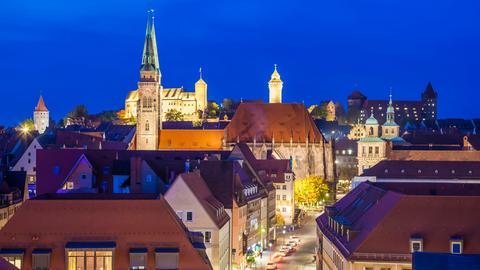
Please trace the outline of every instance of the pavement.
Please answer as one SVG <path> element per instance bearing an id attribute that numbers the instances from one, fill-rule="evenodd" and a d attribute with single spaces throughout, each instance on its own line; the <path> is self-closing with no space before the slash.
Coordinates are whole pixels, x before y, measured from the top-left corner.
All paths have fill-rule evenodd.
<path id="1" fill-rule="evenodd" d="M 317 238 L 316 233 L 316 225 L 315 218 L 321 213 L 317 212 L 309 212 L 309 214 L 303 219 L 301 227 L 292 232 L 287 232 L 284 238 L 283 235 L 278 235 L 276 246 L 272 247 L 272 251 L 264 251 L 262 258 L 256 258 L 257 265 L 251 269 L 263 270 L 271 257 L 281 246 L 284 242 L 284 239 L 288 240 L 291 235 L 299 236 L 301 241 L 295 252 L 286 257 L 278 257 L 274 259 L 277 263 L 278 270 L 288 269 L 289 270 L 315 270 L 316 268 L 315 262 L 313 257 L 315 250 Z"/>

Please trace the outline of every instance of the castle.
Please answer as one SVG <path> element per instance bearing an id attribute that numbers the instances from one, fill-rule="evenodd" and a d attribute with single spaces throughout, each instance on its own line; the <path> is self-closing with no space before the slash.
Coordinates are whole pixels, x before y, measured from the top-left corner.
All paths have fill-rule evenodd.
<path id="1" fill-rule="evenodd" d="M 199 80 L 195 83 L 194 92 L 188 92 L 183 87 L 177 88 L 163 88 L 161 84 L 161 75 L 158 57 L 155 30 L 153 17 L 150 17 L 147 22 L 146 36 L 144 46 L 140 73 L 141 77 L 137 90 L 130 91 L 125 101 L 125 119 L 136 118 L 138 122 L 139 110 L 143 110 L 145 112 L 150 111 L 154 108 L 159 111 L 158 121 L 166 121 L 166 115 L 170 110 L 175 110 L 181 113 L 184 121 L 195 121 L 201 119 L 203 113 L 207 107 L 207 83 L 203 80 L 201 70 Z M 146 119 L 144 116 L 144 124 L 151 125 L 153 119 Z"/>

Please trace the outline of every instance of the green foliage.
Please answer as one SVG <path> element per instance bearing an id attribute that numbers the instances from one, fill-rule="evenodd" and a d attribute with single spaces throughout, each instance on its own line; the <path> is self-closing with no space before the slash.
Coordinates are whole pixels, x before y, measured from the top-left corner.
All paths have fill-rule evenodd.
<path id="1" fill-rule="evenodd" d="M 322 119 L 326 118 L 327 114 L 327 109 L 326 109 L 328 102 L 324 101 L 326 102 L 322 102 L 319 106 L 316 106 L 310 113 L 313 118 L 318 119 Z"/>
<path id="2" fill-rule="evenodd" d="M 96 115 L 102 122 L 112 122 L 116 120 L 118 120 L 117 112 L 113 110 L 108 110 L 110 111 L 104 111 Z"/>
<path id="3" fill-rule="evenodd" d="M 82 117 L 86 118 L 88 115 L 88 111 L 85 105 L 81 104 L 82 105 L 77 105 L 73 110 L 68 113 L 67 114 L 64 119 L 64 123 L 66 123 L 68 118 L 75 118 Z"/>
<path id="4" fill-rule="evenodd" d="M 166 122 L 167 121 L 183 121 L 184 119 L 184 118 L 183 114 L 179 111 L 175 109 L 170 109 L 165 115 Z"/>
<path id="5" fill-rule="evenodd" d="M 295 180 L 294 191 L 295 197 L 297 204 L 307 206 L 312 206 L 317 204 L 328 199 L 328 193 L 329 189 L 328 186 L 321 177 L 317 176 L 309 176 L 303 179 L 299 179 Z"/>

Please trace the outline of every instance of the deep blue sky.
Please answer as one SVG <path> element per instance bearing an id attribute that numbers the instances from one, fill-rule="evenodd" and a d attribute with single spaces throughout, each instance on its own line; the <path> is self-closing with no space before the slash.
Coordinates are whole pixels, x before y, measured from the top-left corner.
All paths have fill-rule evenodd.
<path id="1" fill-rule="evenodd" d="M 191 90 L 198 76 L 199 65 L 203 67 L 204 77 L 209 85 L 209 99 L 220 100 L 224 97 L 267 100 L 267 83 L 274 64 L 278 64 L 284 83 L 284 100 L 309 104 L 331 99 L 345 103 L 346 97 L 357 85 L 369 98 L 387 98 L 389 86 L 393 88 L 395 99 L 417 99 L 429 80 L 439 92 L 439 117 L 479 117 L 480 33 L 480 0 L 434 0 L 307 0 L 303 1 L 255 0 L 205 0 L 201 1 L 177 0 L 162 1 L 64 0 L 2 0 L 0 4 L 0 90 L 2 102 L 0 109 L 0 123 L 12 125 L 31 115 L 41 90 L 53 118 L 57 120 L 77 104 L 85 103 L 91 112 L 121 108 L 127 92 L 136 87 L 146 21 L 146 9 L 152 6 L 156 11 L 156 26 L 163 85 L 167 87 L 184 86 Z"/>

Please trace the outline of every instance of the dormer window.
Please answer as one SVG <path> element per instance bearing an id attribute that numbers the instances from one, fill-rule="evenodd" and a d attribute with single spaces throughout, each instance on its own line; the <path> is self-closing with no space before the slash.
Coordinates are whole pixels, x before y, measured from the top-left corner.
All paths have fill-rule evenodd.
<path id="1" fill-rule="evenodd" d="M 434 171 L 436 175 L 437 173 L 438 175 L 438 170 L 437 169 Z"/>
<path id="2" fill-rule="evenodd" d="M 423 250 L 423 239 L 421 238 L 411 238 L 410 241 L 410 250 L 412 253 L 417 252 L 422 252 Z"/>
<path id="3" fill-rule="evenodd" d="M 423 172 L 422 171 L 420 168 L 418 171 L 419 174 Z"/>
<path id="4" fill-rule="evenodd" d="M 450 250 L 452 254 L 462 254 L 463 252 L 463 239 L 459 238 L 452 238 L 450 241 Z"/>
<path id="5" fill-rule="evenodd" d="M 401 171 L 402 174 L 406 172 L 405 171 L 403 168 Z"/>
<path id="6" fill-rule="evenodd" d="M 453 174 L 455 174 L 455 170 L 452 169 L 451 172 Z"/>

